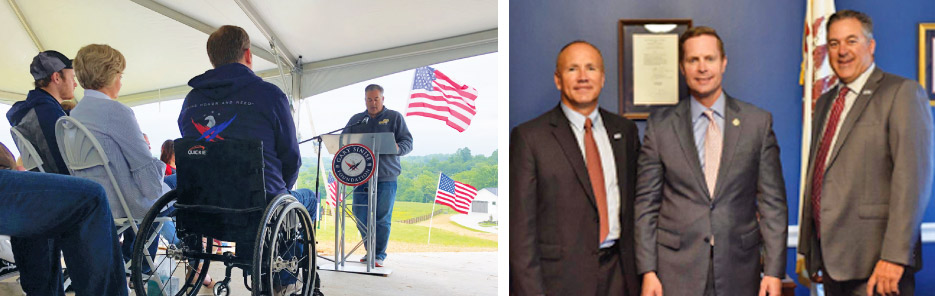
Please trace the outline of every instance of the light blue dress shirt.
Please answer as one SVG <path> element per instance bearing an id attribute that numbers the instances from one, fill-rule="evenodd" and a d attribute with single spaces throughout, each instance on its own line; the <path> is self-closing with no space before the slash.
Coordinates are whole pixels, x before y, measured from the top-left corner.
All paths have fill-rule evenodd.
<path id="1" fill-rule="evenodd" d="M 704 111 L 709 109 L 713 110 L 715 121 L 721 133 L 723 141 L 725 119 L 724 117 L 725 113 L 726 99 L 723 90 L 721 94 L 710 108 L 706 107 L 700 103 L 693 97 L 690 98 L 690 109 L 693 129 L 694 141 L 696 147 L 698 151 L 698 157 L 703 172 L 705 165 L 705 157 L 704 142 L 709 122 L 708 117 L 704 115 Z"/>

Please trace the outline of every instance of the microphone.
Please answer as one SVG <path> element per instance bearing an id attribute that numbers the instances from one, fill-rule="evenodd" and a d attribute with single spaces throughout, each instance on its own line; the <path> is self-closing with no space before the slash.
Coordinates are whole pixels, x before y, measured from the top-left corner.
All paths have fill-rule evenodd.
<path id="1" fill-rule="evenodd" d="M 368 123 L 369 121 L 369 116 L 366 116 L 360 120 L 356 123 L 353 124 L 346 127 L 344 128 L 356 127 L 354 126 L 364 125 Z"/>
<path id="2" fill-rule="evenodd" d="M 312 140 L 321 140 L 321 136 L 324 135 L 333 134 L 339 131 L 340 131 L 353 127 L 367 124 L 369 121 L 369 116 L 365 116 L 364 118 L 353 124 L 348 125 L 342 128 L 314 137 L 313 138 L 300 141 L 298 144 L 302 144 Z"/>

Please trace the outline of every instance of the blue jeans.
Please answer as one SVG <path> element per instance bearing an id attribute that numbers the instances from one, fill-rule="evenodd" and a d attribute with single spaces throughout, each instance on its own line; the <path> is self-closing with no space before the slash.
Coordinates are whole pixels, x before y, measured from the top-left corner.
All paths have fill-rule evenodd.
<path id="1" fill-rule="evenodd" d="M 385 260 L 387 255 L 386 250 L 390 233 L 391 221 L 393 207 L 395 200 L 397 185 L 397 181 L 385 181 L 377 183 L 376 226 L 375 251 L 374 258 L 377 260 Z M 362 237 L 366 237 L 367 233 L 364 227 L 368 225 L 368 197 L 369 182 L 355 188 L 353 194 L 353 213 L 357 219 L 363 226 L 357 225 Z"/>
<path id="2" fill-rule="evenodd" d="M 64 295 L 58 247 L 63 254 L 75 287 L 76 295 L 127 295 L 127 285 L 115 227 L 104 189 L 98 184 L 88 180 L 64 175 L 0 170 L 0 234 L 9 235 L 17 240 L 41 248 L 31 249 L 13 248 L 14 256 L 21 273 L 21 286 L 28 295 Z"/>

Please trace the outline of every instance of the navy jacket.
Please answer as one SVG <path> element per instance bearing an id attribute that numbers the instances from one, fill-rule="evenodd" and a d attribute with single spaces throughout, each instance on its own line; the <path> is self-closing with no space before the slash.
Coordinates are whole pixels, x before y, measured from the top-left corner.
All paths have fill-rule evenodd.
<path id="1" fill-rule="evenodd" d="M 193 78 L 188 83 L 193 89 L 184 100 L 178 123 L 182 137 L 196 137 L 206 141 L 217 141 L 232 138 L 250 140 L 261 140 L 263 144 L 265 165 L 265 184 L 267 193 L 273 195 L 284 193 L 295 184 L 301 162 L 294 123 L 286 95 L 277 86 L 264 81 L 245 65 L 238 63 L 232 63 L 215 68 Z"/>
<path id="2" fill-rule="evenodd" d="M 351 127 L 343 131 L 343 133 L 367 133 L 392 132 L 399 147 L 399 154 L 395 155 L 385 154 L 379 156 L 378 182 L 395 181 L 401 172 L 401 166 L 399 157 L 408 154 L 412 149 L 412 136 L 401 113 L 388 109 L 384 106 L 383 110 L 374 118 L 370 118 L 366 124 Z M 365 117 L 369 116 L 366 110 L 351 117 L 346 126 L 350 126 L 359 122 Z"/>
<path id="3" fill-rule="evenodd" d="M 59 118 L 67 115 L 58 102 L 51 94 L 41 89 L 34 89 L 29 92 L 25 101 L 16 102 L 6 114 L 11 126 L 16 126 L 39 153 L 43 163 L 43 167 L 46 172 L 68 174 L 68 170 L 61 156 L 55 136 L 55 130 L 54 125 Z"/>

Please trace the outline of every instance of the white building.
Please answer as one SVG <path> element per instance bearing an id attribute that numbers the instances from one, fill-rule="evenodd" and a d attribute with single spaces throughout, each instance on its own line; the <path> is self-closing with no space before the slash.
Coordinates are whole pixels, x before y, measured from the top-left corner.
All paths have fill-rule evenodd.
<path id="1" fill-rule="evenodd" d="M 497 200 L 498 198 L 497 193 L 499 188 L 485 188 L 478 191 L 478 194 L 472 202 L 469 214 L 471 216 L 481 216 L 484 218 L 479 221 L 486 221 L 492 218 L 493 221 L 498 221 Z"/>

